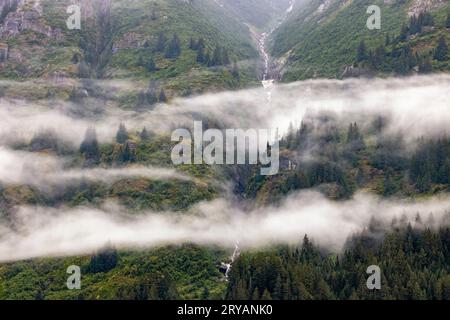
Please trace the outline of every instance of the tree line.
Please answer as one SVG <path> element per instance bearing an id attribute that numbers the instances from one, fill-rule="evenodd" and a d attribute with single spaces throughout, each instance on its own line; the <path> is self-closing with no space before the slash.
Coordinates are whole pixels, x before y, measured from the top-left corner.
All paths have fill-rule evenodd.
<path id="1" fill-rule="evenodd" d="M 430 52 L 419 53 L 413 50 L 408 42 L 409 38 L 424 32 L 425 28 L 430 28 L 434 27 L 434 20 L 430 13 L 425 12 L 418 15 L 413 15 L 410 19 L 409 24 L 403 24 L 399 35 L 392 39 L 388 33 L 384 44 L 380 45 L 373 50 L 368 50 L 365 41 L 361 40 L 357 49 L 355 62 L 364 66 L 368 66 L 376 70 L 384 72 L 394 72 L 398 74 L 406 74 L 416 68 L 417 72 L 422 73 L 428 73 L 432 71 L 432 60 L 441 61 L 448 61 L 448 48 L 444 35 L 439 37 L 436 47 Z M 450 29 L 450 14 L 448 14 L 445 27 Z M 386 49 L 392 47 L 390 51 Z"/>
<path id="2" fill-rule="evenodd" d="M 281 246 L 271 251 L 242 254 L 235 262 L 230 273 L 226 299 L 237 300 L 322 300 L 331 299 L 356 300 L 360 299 L 415 300 L 450 300 L 450 228 L 446 227 L 436 230 L 424 227 L 414 228 L 409 224 L 394 227 L 384 235 L 381 242 L 372 236 L 369 231 L 374 231 L 374 226 L 350 239 L 343 253 L 336 255 L 330 254 L 316 246 L 305 236 L 300 246 Z M 369 276 L 366 271 L 370 265 L 378 265 L 381 270 L 381 290 L 368 290 L 366 283 Z"/>

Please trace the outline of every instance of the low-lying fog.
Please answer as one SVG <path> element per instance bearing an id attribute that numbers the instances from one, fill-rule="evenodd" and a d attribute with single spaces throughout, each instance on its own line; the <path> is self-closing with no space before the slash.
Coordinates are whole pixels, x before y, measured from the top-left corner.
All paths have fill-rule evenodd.
<path id="1" fill-rule="evenodd" d="M 39 131 L 51 129 L 62 139 L 78 147 L 87 128 L 95 126 L 100 141 L 112 141 L 121 122 L 131 130 L 140 130 L 144 127 L 157 132 L 169 133 L 172 129 L 192 125 L 192 119 L 212 119 L 225 128 L 279 129 L 285 133 L 291 122 L 299 124 L 305 116 L 326 112 L 332 113 L 337 121 L 345 126 L 355 121 L 364 129 L 379 115 L 389 118 L 384 134 L 401 134 L 406 141 L 413 142 L 419 137 L 442 136 L 450 127 L 450 76 L 436 75 L 395 79 L 351 80 L 314 80 L 274 86 L 270 103 L 264 88 L 211 94 L 174 100 L 170 105 L 158 105 L 152 110 L 140 112 L 128 111 L 110 107 L 95 115 L 81 111 L 74 117 L 72 104 L 19 101 L 5 97 L 0 99 L 0 184 L 15 184 L 39 185 L 65 183 L 80 179 L 110 181 L 124 177 L 140 176 L 153 179 L 187 179 L 174 170 L 144 167 L 134 167 L 119 169 L 68 169 L 64 158 L 14 150 L 14 143 L 32 138 Z M 109 203 L 102 208 L 62 208 L 18 207 L 14 214 L 14 223 L 0 218 L 0 261 L 10 261 L 45 256 L 88 254 L 103 247 L 108 242 L 120 248 L 148 247 L 189 242 L 233 247 L 237 240 L 243 248 L 259 247 L 275 243 L 295 243 L 307 233 L 317 244 L 339 251 L 349 236 L 367 226 L 373 216 L 388 225 L 394 217 L 413 221 L 419 211 L 424 221 L 433 213 L 433 226 L 440 224 L 450 211 L 450 197 L 443 196 L 415 202 L 403 200 L 381 200 L 369 194 L 358 193 L 350 200 L 338 202 L 329 200 L 312 190 L 290 195 L 278 207 L 265 207 L 244 213 L 225 197 L 199 204 L 184 214 L 167 212 L 163 213 L 146 212 L 131 216 L 125 209 Z M 116 84 L 128 90 L 132 85 L 122 82 Z"/>

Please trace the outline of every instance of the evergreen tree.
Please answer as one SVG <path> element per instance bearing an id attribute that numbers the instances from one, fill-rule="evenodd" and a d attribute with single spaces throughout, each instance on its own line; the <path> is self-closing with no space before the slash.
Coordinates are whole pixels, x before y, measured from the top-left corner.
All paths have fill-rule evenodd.
<path id="1" fill-rule="evenodd" d="M 179 35 L 174 34 L 172 39 L 169 43 L 166 49 L 165 57 L 169 59 L 174 59 L 179 57 L 181 53 L 181 42 L 178 36 Z"/>
<path id="2" fill-rule="evenodd" d="M 155 62 L 152 56 L 149 60 L 149 61 L 147 65 L 147 71 L 152 72 L 156 71 L 157 70 Z"/>
<path id="3" fill-rule="evenodd" d="M 434 58 L 435 59 L 439 61 L 446 61 L 447 59 L 448 49 L 446 41 L 444 36 L 442 36 L 439 38 L 438 45 L 435 51 Z"/>
<path id="4" fill-rule="evenodd" d="M 148 141 L 150 139 L 150 135 L 146 128 L 144 127 L 140 134 L 140 139 L 143 141 Z"/>
<path id="5" fill-rule="evenodd" d="M 421 74 L 426 74 L 431 72 L 432 70 L 432 63 L 431 59 L 429 55 L 425 56 L 427 57 L 419 57 L 419 68 L 418 72 Z"/>
<path id="6" fill-rule="evenodd" d="M 446 26 L 445 24 L 446 28 L 450 28 L 450 13 L 448 13 L 447 15 L 446 22 Z"/>
<path id="7" fill-rule="evenodd" d="M 217 46 L 214 51 L 213 54 L 211 62 L 211 66 L 216 66 L 223 65 L 223 59 L 222 48 L 219 46 Z"/>
<path id="8" fill-rule="evenodd" d="M 196 50 L 196 44 L 195 40 L 191 37 L 189 41 L 189 49 L 194 50 Z"/>
<path id="9" fill-rule="evenodd" d="M 129 142 L 127 141 L 124 148 L 122 153 L 120 157 L 120 162 L 123 163 L 131 163 L 135 162 L 135 155 L 134 150 L 131 149 L 131 146 Z"/>
<path id="10" fill-rule="evenodd" d="M 205 49 L 203 47 L 199 47 L 201 48 L 198 48 L 196 60 L 198 63 L 203 64 L 207 62 L 207 60 L 205 54 Z"/>
<path id="11" fill-rule="evenodd" d="M 389 46 L 391 43 L 390 36 L 388 32 L 386 35 L 385 42 L 385 46 Z"/>
<path id="12" fill-rule="evenodd" d="M 228 51 L 227 49 L 223 49 L 222 52 L 222 59 L 221 64 L 224 65 L 228 65 L 230 64 L 230 60 Z"/>
<path id="13" fill-rule="evenodd" d="M 145 94 L 148 105 L 152 106 L 156 104 L 158 102 L 158 98 L 155 91 L 153 90 L 148 90 L 146 94 Z"/>
<path id="14" fill-rule="evenodd" d="M 117 252 L 114 248 L 108 247 L 99 253 L 91 257 L 91 259 L 87 268 L 87 273 L 94 273 L 107 272 L 115 268 L 117 264 L 118 260 L 118 256 Z"/>
<path id="15" fill-rule="evenodd" d="M 144 65 L 144 60 L 142 55 L 139 55 L 138 58 L 136 65 L 138 67 L 143 67 Z"/>
<path id="16" fill-rule="evenodd" d="M 163 103 L 167 102 L 167 99 L 164 89 L 161 89 L 159 96 L 159 102 Z"/>
<path id="17" fill-rule="evenodd" d="M 122 144 L 124 144 L 129 138 L 129 136 L 126 128 L 124 124 L 121 123 L 118 130 L 116 135 L 116 139 L 117 143 Z"/>
<path id="18" fill-rule="evenodd" d="M 96 132 L 94 128 L 90 127 L 86 131 L 84 139 L 80 146 L 80 152 L 85 158 L 85 159 L 93 162 L 97 164 L 100 159 L 100 153 L 97 139 Z"/>
<path id="19" fill-rule="evenodd" d="M 232 76 L 236 79 L 239 80 L 240 78 L 240 74 L 238 65 L 236 61 L 234 61 L 233 64 L 231 71 Z"/>
<path id="20" fill-rule="evenodd" d="M 156 50 L 159 52 L 163 52 L 165 51 L 167 38 L 166 38 L 164 33 L 162 32 L 160 32 L 158 36 L 157 44 L 156 46 Z"/>
<path id="21" fill-rule="evenodd" d="M 409 30 L 408 28 L 404 23 L 401 28 L 401 31 L 398 39 L 401 41 L 403 41 L 407 40 L 407 39 L 409 35 Z"/>
<path id="22" fill-rule="evenodd" d="M 365 42 L 364 40 L 361 40 L 359 45 L 358 47 L 356 60 L 358 61 L 356 62 L 361 62 L 366 61 L 368 60 L 368 56 L 366 47 Z"/>

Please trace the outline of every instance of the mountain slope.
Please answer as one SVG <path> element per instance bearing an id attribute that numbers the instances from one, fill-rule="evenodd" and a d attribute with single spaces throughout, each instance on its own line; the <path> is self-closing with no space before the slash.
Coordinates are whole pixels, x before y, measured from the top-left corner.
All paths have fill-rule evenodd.
<path id="1" fill-rule="evenodd" d="M 284 75 L 283 80 L 289 81 L 314 77 L 339 77 L 345 67 L 354 63 L 358 46 L 361 40 L 365 41 L 367 48 L 374 50 L 378 46 L 384 43 L 387 35 L 393 38 L 398 36 L 403 23 L 408 23 L 410 14 L 424 12 L 429 10 L 435 18 L 435 26 L 433 31 L 427 34 L 427 47 L 435 47 L 439 37 L 443 34 L 448 36 L 448 32 L 444 27 L 445 14 L 450 12 L 449 2 L 444 0 L 430 1 L 377 1 L 355 0 L 333 0 L 319 1 L 313 0 L 298 6 L 297 10 L 285 24 L 278 29 L 273 38 L 271 45 L 271 52 L 276 57 L 287 62 L 283 71 Z M 381 30 L 369 30 L 366 26 L 366 21 L 369 16 L 366 12 L 368 6 L 374 4 L 381 8 Z M 417 44 L 417 47 L 422 49 L 424 45 Z"/>
<path id="2" fill-rule="evenodd" d="M 227 63 L 237 60 L 251 60 L 258 57 L 247 27 L 239 22 L 221 8 L 217 3 L 206 0 L 187 1 L 175 0 L 147 0 L 141 1 L 119 0 L 75 1 L 82 9 L 82 19 L 81 30 L 67 30 L 66 21 L 69 15 L 66 11 L 68 2 L 48 0 L 25 2 L 21 0 L 1 0 L 2 17 L 0 24 L 0 73 L 3 78 L 21 80 L 29 78 L 88 78 L 155 79 L 166 84 L 174 94 L 180 94 L 183 90 L 192 91 L 201 91 L 207 88 L 229 88 L 242 86 L 256 78 L 252 66 L 245 64 L 242 68 L 243 76 L 236 80 L 226 69 L 197 62 L 197 51 L 190 48 L 190 40 L 203 39 L 205 52 L 212 56 L 216 48 L 220 46 L 228 56 Z M 174 43 L 179 47 L 175 55 L 168 54 L 169 46 Z M 191 88 L 186 87 L 186 83 L 192 83 Z"/>
<path id="3" fill-rule="evenodd" d="M 289 6 L 289 0 L 221 0 L 217 0 L 220 5 L 242 21 L 251 25 L 257 28 L 262 29 L 279 17 Z"/>

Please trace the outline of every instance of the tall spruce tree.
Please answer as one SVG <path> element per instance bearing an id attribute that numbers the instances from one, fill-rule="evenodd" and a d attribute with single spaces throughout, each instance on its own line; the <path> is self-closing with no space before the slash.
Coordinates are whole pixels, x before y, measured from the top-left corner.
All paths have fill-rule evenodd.
<path id="1" fill-rule="evenodd" d="M 116 139 L 117 143 L 122 144 L 126 143 L 126 142 L 129 138 L 128 132 L 124 124 L 122 122 L 119 126 L 119 128 L 116 134 Z"/>
<path id="2" fill-rule="evenodd" d="M 435 59 L 439 61 L 445 61 L 447 60 L 448 50 L 447 44 L 444 36 L 441 36 L 439 39 L 437 47 L 435 51 L 434 58 Z"/>

